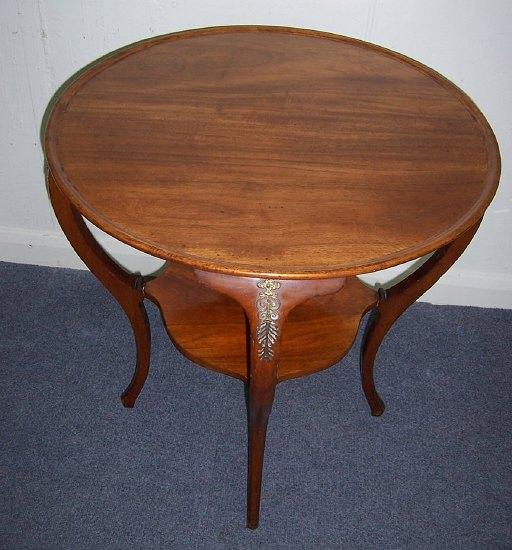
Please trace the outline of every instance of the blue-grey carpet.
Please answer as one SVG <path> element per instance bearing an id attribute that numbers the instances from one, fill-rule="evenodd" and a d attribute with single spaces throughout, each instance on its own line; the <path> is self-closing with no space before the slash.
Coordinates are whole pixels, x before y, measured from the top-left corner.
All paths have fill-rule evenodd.
<path id="1" fill-rule="evenodd" d="M 130 329 L 116 303 L 88 272 L 2 263 L 0 267 L 1 299 L 0 547 L 4 549 L 184 549 L 189 548 L 342 549 L 466 549 L 512 548 L 512 481 L 511 477 L 512 429 L 512 311 L 416 304 L 399 320 L 380 350 L 375 381 L 388 407 L 382 418 L 371 418 L 359 387 L 357 355 L 354 351 L 332 370 L 279 385 L 269 428 L 260 529 L 251 532 L 245 528 L 246 423 L 242 383 L 195 366 L 172 348 L 154 306 L 147 305 L 153 328 L 152 371 L 134 410 L 123 409 L 118 398 L 133 373 L 134 349 Z"/>

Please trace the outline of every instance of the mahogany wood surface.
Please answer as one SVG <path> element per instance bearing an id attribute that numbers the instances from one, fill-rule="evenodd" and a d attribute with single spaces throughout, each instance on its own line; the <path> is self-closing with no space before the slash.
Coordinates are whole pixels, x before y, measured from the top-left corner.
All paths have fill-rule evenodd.
<path id="1" fill-rule="evenodd" d="M 136 367 L 131 382 L 121 397 L 123 405 L 132 408 L 144 384 L 148 374 L 150 358 L 150 330 L 149 323 L 143 302 L 144 298 L 141 278 L 130 274 L 125 271 L 108 256 L 95 240 L 80 215 L 57 185 L 50 172 L 48 178 L 48 190 L 54 211 L 59 222 L 71 245 L 90 270 L 113 296 L 117 301 L 125 313 L 133 330 L 136 346 Z"/>
<path id="2" fill-rule="evenodd" d="M 401 263 L 442 247 L 480 219 L 495 192 L 499 173 L 499 154 L 492 131 L 474 104 L 459 89 L 431 69 L 395 53 L 361 41 L 314 31 L 271 27 L 223 27 L 177 33 L 137 43 L 95 64 L 65 89 L 53 109 L 46 132 L 45 151 L 52 174 L 78 210 L 103 230 L 145 252 L 203 269 L 251 276 L 286 278 L 325 278 L 357 274 Z"/>
<path id="3" fill-rule="evenodd" d="M 266 431 L 277 382 L 325 369 L 343 357 L 353 344 L 362 316 L 373 308 L 361 349 L 361 383 L 372 414 L 378 417 L 385 408 L 374 386 L 373 366 L 380 344 L 396 319 L 454 263 L 472 238 L 497 187 L 501 162 L 493 133 L 482 114 L 465 94 L 436 72 L 397 53 L 361 41 L 319 32 L 286 28 L 253 26 L 212 28 L 172 34 L 131 45 L 95 63 L 67 86 L 55 102 L 45 134 L 45 152 L 49 167 L 49 194 L 60 224 L 76 252 L 124 309 L 134 332 L 137 354 L 134 378 L 122 397 L 123 405 L 132 407 L 149 372 L 150 330 L 143 302 L 145 297 L 157 304 L 171 339 L 184 354 L 199 365 L 242 379 L 246 388 L 248 423 L 248 528 L 258 526 Z M 118 239 L 169 262 L 159 274 L 145 279 L 125 272 L 96 244 L 82 216 Z M 354 276 L 400 263 L 436 251 L 416 272 L 385 292 L 368 288 Z"/>
<path id="4" fill-rule="evenodd" d="M 241 379 L 247 384 L 248 427 L 249 431 L 247 527 L 254 528 L 258 526 L 266 430 L 276 386 L 279 381 L 312 373 L 332 365 L 348 352 L 357 333 L 361 318 L 376 302 L 376 293 L 354 277 L 337 279 L 272 281 L 205 272 L 171 263 L 164 271 L 145 285 L 145 295 L 159 306 L 169 335 L 177 347 L 194 362 Z M 270 357 L 262 359 L 258 353 L 258 330 L 260 319 L 257 306 L 261 291 L 259 284 L 271 283 L 279 287 L 275 292 L 276 320 L 275 326 L 276 336 Z"/>
<path id="5" fill-rule="evenodd" d="M 265 280 L 199 271 L 195 270 L 195 275 L 201 283 L 233 298 L 243 307 L 249 323 L 249 366 L 247 386 L 248 428 L 248 481 L 247 526 L 253 529 L 258 527 L 264 454 L 267 425 L 273 402 L 280 358 L 281 337 L 288 314 L 294 307 L 307 300 L 319 296 L 328 296 L 341 291 L 345 283 L 345 278 L 307 281 L 291 280 L 283 281 Z M 269 329 L 269 321 L 273 328 Z"/>
<path id="6" fill-rule="evenodd" d="M 205 286 L 199 286 L 192 269 L 171 263 L 163 273 L 145 285 L 145 295 L 159 306 L 168 333 L 176 347 L 193 362 L 203 366 L 246 381 L 248 376 L 246 321 L 243 309 L 233 298 Z M 306 375 L 326 368 L 336 363 L 350 350 L 358 330 L 362 316 L 377 303 L 376 293 L 354 277 L 349 277 L 338 292 L 325 296 L 316 296 L 297 305 L 289 313 L 282 333 L 277 377 L 279 381 Z"/>
<path id="7" fill-rule="evenodd" d="M 373 416 L 380 416 L 384 410 L 384 404 L 375 389 L 373 373 L 374 360 L 381 343 L 387 333 L 399 316 L 425 292 L 452 266 L 469 244 L 480 225 L 479 221 L 453 241 L 437 251 L 419 268 L 403 280 L 393 286 L 389 290 L 379 292 L 379 299 L 366 328 L 361 349 L 361 376 L 362 386 Z"/>

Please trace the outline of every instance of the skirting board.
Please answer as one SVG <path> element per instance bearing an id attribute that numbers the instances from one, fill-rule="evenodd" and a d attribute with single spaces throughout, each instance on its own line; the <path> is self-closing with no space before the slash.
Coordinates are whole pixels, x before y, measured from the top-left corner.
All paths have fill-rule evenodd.
<path id="1" fill-rule="evenodd" d="M 485 273 L 458 269 L 456 264 L 419 300 L 428 303 L 512 309 L 512 276 L 507 274 Z M 0 227 L 0 261 L 66 268 L 86 269 L 84 264 L 72 249 L 62 232 L 58 231 L 37 231 Z M 100 243 L 110 255 L 128 270 L 145 274 L 153 272 L 162 265 L 163 261 L 140 252 L 114 239 L 95 228 L 91 228 Z M 362 276 L 363 281 L 371 285 L 378 283 L 384 285 L 414 263 L 413 262 L 387 270 Z"/>

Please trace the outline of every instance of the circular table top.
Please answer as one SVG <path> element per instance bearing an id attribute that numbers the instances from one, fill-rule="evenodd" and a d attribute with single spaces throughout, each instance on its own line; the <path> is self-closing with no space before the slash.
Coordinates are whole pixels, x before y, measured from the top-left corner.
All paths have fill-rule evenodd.
<path id="1" fill-rule="evenodd" d="M 137 43 L 95 63 L 64 89 L 53 109 L 46 130 L 45 150 L 49 167 L 59 186 L 84 216 L 112 236 L 152 255 L 213 271 L 263 277 L 308 278 L 343 276 L 372 271 L 414 259 L 448 243 L 480 219 L 494 195 L 499 177 L 499 152 L 493 133 L 482 114 L 465 94 L 436 72 L 399 54 L 357 40 L 314 31 L 273 27 L 220 27 L 173 34 Z"/>

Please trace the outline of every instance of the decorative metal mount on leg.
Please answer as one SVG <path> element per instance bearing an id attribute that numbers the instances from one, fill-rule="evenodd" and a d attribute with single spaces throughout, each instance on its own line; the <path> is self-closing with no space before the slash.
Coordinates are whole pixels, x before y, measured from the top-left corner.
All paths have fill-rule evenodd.
<path id="1" fill-rule="evenodd" d="M 257 282 L 257 286 L 260 290 L 256 304 L 259 320 L 256 332 L 256 339 L 259 347 L 258 354 L 262 360 L 270 360 L 274 354 L 273 347 L 277 340 L 279 333 L 278 325 L 280 302 L 278 296 L 278 290 L 281 286 L 280 281 L 268 280 L 261 280 Z"/>
<path id="2" fill-rule="evenodd" d="M 345 282 L 345 278 L 318 280 L 279 280 L 239 277 L 195 270 L 197 280 L 202 284 L 229 296 L 237 301 L 243 308 L 249 321 L 250 341 L 248 380 L 246 390 L 248 414 L 248 473 L 247 496 L 247 526 L 252 529 L 257 528 L 259 521 L 261 487 L 267 426 L 274 398 L 279 362 L 279 351 L 282 329 L 288 314 L 296 305 L 315 296 L 331 294 L 341 289 Z"/>

